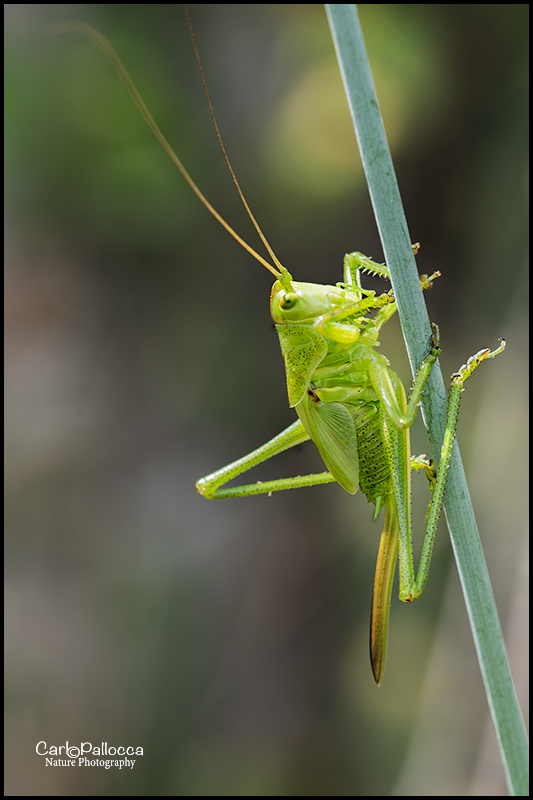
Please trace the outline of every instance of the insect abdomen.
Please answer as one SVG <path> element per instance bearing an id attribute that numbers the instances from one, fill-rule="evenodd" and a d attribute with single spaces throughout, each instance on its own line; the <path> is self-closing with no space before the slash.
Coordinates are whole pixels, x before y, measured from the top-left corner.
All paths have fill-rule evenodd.
<path id="1" fill-rule="evenodd" d="M 359 406 L 350 404 L 350 409 L 355 423 L 359 461 L 359 478 L 361 490 L 367 497 L 370 502 L 376 503 L 378 497 L 383 497 L 392 492 L 392 488 L 389 465 L 383 439 L 379 414 L 377 404 L 371 403 L 366 403 Z"/>

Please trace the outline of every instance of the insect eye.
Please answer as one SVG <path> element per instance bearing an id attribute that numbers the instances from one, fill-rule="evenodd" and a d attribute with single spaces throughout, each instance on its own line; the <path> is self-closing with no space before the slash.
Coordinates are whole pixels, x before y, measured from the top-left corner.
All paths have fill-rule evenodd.
<path id="1" fill-rule="evenodd" d="M 298 301 L 299 298 L 297 294 L 293 293 L 287 293 L 280 299 L 280 305 L 282 309 L 290 309 L 294 307 Z"/>

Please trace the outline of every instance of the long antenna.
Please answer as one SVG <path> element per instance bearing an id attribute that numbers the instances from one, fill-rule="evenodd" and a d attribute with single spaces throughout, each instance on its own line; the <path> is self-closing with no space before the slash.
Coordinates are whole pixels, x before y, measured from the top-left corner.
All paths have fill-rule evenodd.
<path id="1" fill-rule="evenodd" d="M 67 20 L 49 26 L 47 30 L 48 35 L 53 36 L 73 32 L 82 34 L 92 41 L 102 50 L 109 60 L 137 106 L 148 125 L 161 145 L 197 196 L 204 205 L 236 241 L 275 276 L 280 279 L 280 273 L 239 236 L 236 232 L 213 207 L 197 186 L 158 127 L 122 62 L 112 46 L 105 37 L 89 24 L 78 20 Z M 287 274 L 287 270 L 281 266 L 260 230 L 246 203 L 230 166 L 231 173 L 250 216 L 269 252 L 280 269 L 281 273 Z M 220 136 L 217 129 L 217 134 L 220 142 Z"/>
<path id="2" fill-rule="evenodd" d="M 187 5 L 185 11 L 190 32 L 203 84 L 216 134 L 225 160 L 242 202 L 249 216 L 261 239 L 272 259 L 281 272 L 285 272 L 286 270 L 279 261 L 265 236 L 262 231 L 247 202 L 234 172 L 224 146 L 219 130 L 207 85 L 192 25 Z"/>

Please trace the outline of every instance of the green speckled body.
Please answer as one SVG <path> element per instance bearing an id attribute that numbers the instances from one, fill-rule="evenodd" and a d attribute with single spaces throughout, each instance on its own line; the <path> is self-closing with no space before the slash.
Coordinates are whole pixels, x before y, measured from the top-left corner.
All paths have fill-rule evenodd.
<path id="1" fill-rule="evenodd" d="M 493 357 L 505 347 L 504 341 L 496 351 L 481 351 L 464 365 L 452 381 L 446 435 L 437 472 L 428 456 L 410 457 L 409 428 L 415 418 L 425 381 L 440 352 L 436 325 L 429 344 L 429 351 L 419 367 L 408 400 L 403 386 L 384 356 L 377 352 L 379 330 L 397 310 L 392 291 L 379 295 L 362 287 L 359 273 L 367 271 L 388 278 L 388 269 L 357 252 L 344 256 L 344 282 L 335 286 L 296 282 L 283 267 L 271 291 L 271 313 L 278 333 L 285 365 L 289 405 L 296 410 L 299 420 L 253 452 L 197 482 L 198 490 L 207 497 L 232 497 L 245 496 L 334 482 L 353 495 L 360 489 L 375 506 L 375 517 L 384 508 L 384 520 L 377 560 L 372 603 L 370 645 L 372 669 L 377 684 L 382 682 L 385 664 L 390 603 L 396 563 L 399 559 L 400 599 L 407 603 L 420 596 L 426 583 L 451 453 L 462 384 L 482 360 Z M 326 472 L 226 488 L 219 488 L 242 472 L 309 438 L 313 440 L 327 468 Z M 418 573 L 414 571 L 410 498 L 412 469 L 424 470 L 430 483 L 431 497 Z M 420 278 L 422 289 L 430 288 L 437 273 Z"/>
<path id="2" fill-rule="evenodd" d="M 390 369 L 388 360 L 377 352 L 379 328 L 397 310 L 391 293 L 379 296 L 360 287 L 359 260 L 355 270 L 345 263 L 345 284 L 332 286 L 291 282 L 288 287 L 280 280 L 274 284 L 271 299 L 271 312 L 276 325 L 285 362 L 289 402 L 295 409 L 308 434 L 315 443 L 329 471 L 346 491 L 354 494 L 359 487 L 371 502 L 379 509 L 393 490 L 390 475 L 390 455 L 387 450 L 383 427 L 386 423 L 387 407 L 396 406 L 396 418 L 401 417 L 401 405 L 396 402 L 401 392 L 399 379 Z M 368 314 L 371 309 L 378 310 L 373 318 Z"/>
<path id="3" fill-rule="evenodd" d="M 361 491 L 365 494 L 369 501 L 377 505 L 380 499 L 392 494 L 391 469 L 382 433 L 382 422 L 378 402 L 358 406 L 352 405 L 351 410 L 355 425 L 359 457 L 359 478 Z"/>

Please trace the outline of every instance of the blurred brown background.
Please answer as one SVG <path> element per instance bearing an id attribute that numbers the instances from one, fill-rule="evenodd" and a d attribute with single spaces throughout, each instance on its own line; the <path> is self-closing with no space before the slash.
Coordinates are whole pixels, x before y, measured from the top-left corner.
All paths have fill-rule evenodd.
<path id="1" fill-rule="evenodd" d="M 425 597 L 410 607 L 393 600 L 388 667 L 380 690 L 373 684 L 368 655 L 369 606 L 380 525 L 372 522 L 373 507 L 333 486 L 217 503 L 197 496 L 194 480 L 261 444 L 295 419 L 287 406 L 283 365 L 268 306 L 271 276 L 237 246 L 203 208 L 163 153 L 99 49 L 79 36 L 45 37 L 47 23 L 76 17 L 95 25 L 114 44 L 160 126 L 208 198 L 253 246 L 257 245 L 216 142 L 181 5 L 6 5 L 6 265 L 7 795 L 506 795 L 471 635 L 443 524 Z M 526 668 L 527 334 L 527 4 L 361 4 L 360 15 L 413 241 L 421 241 L 419 272 L 443 272 L 427 297 L 431 320 L 440 324 L 445 375 L 503 334 L 509 349 L 475 373 L 463 398 L 459 439 L 511 660 L 523 703 Z M 382 257 L 323 6 L 315 4 L 199 5 L 189 7 L 222 137 L 247 198 L 278 256 L 297 279 L 334 283 L 342 278 L 342 254 L 355 249 Z M 133 770 L 46 767 L 34 747 L 40 739 L 55 745 L 88 741 L 145 748 Z M 257 477 L 297 474 L 321 468 L 310 444 L 267 465 Z M 410 377 L 396 320 L 383 330 L 382 349 L 408 385 Z M 428 491 L 422 477 L 413 503 L 420 534 Z M 428 449 L 419 423 L 413 435 L 413 451 Z"/>

